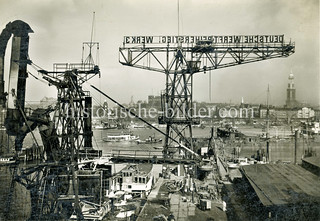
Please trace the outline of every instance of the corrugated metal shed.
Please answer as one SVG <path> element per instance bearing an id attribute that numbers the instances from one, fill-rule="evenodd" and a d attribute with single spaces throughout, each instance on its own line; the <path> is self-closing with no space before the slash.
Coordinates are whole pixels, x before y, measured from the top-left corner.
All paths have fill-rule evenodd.
<path id="1" fill-rule="evenodd" d="M 320 168 L 320 157 L 314 156 L 315 157 L 310 157 L 302 159 L 302 161 L 304 161 L 317 167 Z"/>
<path id="2" fill-rule="evenodd" d="M 308 171 L 297 165 L 285 164 L 256 164 L 242 167 L 242 172 L 248 180 L 258 196 L 263 205 L 267 206 L 291 204 L 304 203 L 320 203 L 320 178 Z"/>

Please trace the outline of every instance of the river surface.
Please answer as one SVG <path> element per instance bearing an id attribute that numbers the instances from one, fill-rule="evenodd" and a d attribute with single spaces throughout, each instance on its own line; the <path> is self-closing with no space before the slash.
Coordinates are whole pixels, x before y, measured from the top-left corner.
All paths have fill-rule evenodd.
<path id="1" fill-rule="evenodd" d="M 133 135 L 139 136 L 141 140 L 147 139 L 149 136 L 153 136 L 158 139 L 162 139 L 163 143 L 149 144 L 137 144 L 137 142 L 104 142 L 103 138 L 109 135 L 119 134 L 124 131 L 119 130 L 94 130 L 94 134 L 93 145 L 98 149 L 102 150 L 104 155 L 112 153 L 117 153 L 117 150 L 136 151 L 155 151 L 154 147 L 163 146 L 164 142 L 164 135 L 152 129 L 140 128 L 138 129 L 130 129 Z M 277 161 L 294 162 L 295 148 L 295 140 L 289 127 L 280 126 L 270 128 L 269 133 L 270 137 L 275 138 L 271 140 L 269 145 L 270 161 L 276 162 Z M 301 163 L 301 159 L 306 150 L 312 150 L 319 154 L 320 154 L 320 143 L 315 143 L 302 137 L 299 138 L 297 144 L 297 163 Z M 241 145 L 239 157 L 246 157 L 250 158 L 252 155 L 256 155 L 258 150 L 262 149 L 266 150 L 266 142 L 248 142 L 248 143 Z M 266 134 L 261 128 L 254 128 L 250 126 L 239 126 L 238 130 L 246 135 L 255 136 Z M 210 137 L 210 128 L 208 127 L 203 129 L 195 127 L 193 130 L 193 137 Z M 225 148 L 230 150 L 234 147 L 226 145 Z M 159 128 L 164 132 L 166 128 Z"/>

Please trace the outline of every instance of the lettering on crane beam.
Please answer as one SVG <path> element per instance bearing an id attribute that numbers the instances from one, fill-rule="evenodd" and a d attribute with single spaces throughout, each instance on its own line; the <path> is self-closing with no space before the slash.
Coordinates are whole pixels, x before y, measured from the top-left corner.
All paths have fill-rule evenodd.
<path id="1" fill-rule="evenodd" d="M 240 43 L 244 44 L 251 43 L 284 43 L 284 35 L 231 35 L 229 36 L 124 36 L 123 44 L 173 44 L 178 43 L 189 44 L 200 43 L 202 42 L 208 44 L 235 44 Z"/>

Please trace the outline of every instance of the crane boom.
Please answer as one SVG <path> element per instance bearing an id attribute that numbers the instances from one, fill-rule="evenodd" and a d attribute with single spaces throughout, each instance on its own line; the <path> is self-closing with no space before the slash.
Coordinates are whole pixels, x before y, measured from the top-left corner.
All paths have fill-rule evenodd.
<path id="1" fill-rule="evenodd" d="M 121 64 L 143 69 L 165 73 L 171 73 L 175 72 L 172 60 L 179 49 L 184 53 L 183 57 L 186 61 L 186 68 L 193 68 L 193 73 L 201 72 L 229 67 L 237 65 L 250 63 L 274 58 L 287 57 L 295 52 L 295 43 L 290 41 L 287 44 L 284 40 L 284 35 L 256 35 L 242 36 L 124 36 L 123 46 L 119 48 L 120 56 L 119 61 Z M 202 39 L 210 39 L 208 40 L 200 40 Z M 175 39 L 180 39 L 180 41 Z"/>

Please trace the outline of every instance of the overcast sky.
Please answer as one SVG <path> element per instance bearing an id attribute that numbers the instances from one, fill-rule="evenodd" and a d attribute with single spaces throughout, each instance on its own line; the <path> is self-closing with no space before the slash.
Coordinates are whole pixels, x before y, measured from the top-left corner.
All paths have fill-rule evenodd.
<path id="1" fill-rule="evenodd" d="M 93 11 L 95 15 L 94 41 L 100 42 L 99 64 L 101 71 L 101 80 L 97 77 L 89 82 L 99 87 L 113 98 L 123 103 L 129 103 L 132 95 L 134 100 L 147 100 L 147 95 L 158 95 L 165 87 L 165 76 L 160 73 L 122 66 L 118 61 L 119 55 L 119 48 L 125 35 L 178 35 L 178 19 L 177 0 L 70 0 L 14 0 L 0 0 L 0 25 L 1 31 L 9 21 L 22 20 L 29 24 L 35 33 L 30 34 L 29 54 L 31 61 L 45 69 L 51 70 L 53 63 L 64 62 L 80 62 L 82 53 L 82 42 L 90 40 Z M 284 34 L 286 41 L 294 41 L 296 45 L 296 53 L 286 58 L 280 58 L 212 71 L 212 102 L 227 102 L 240 103 L 243 96 L 245 102 L 258 103 L 265 103 L 267 95 L 266 91 L 269 83 L 271 94 L 271 103 L 277 105 L 284 105 L 286 97 L 286 89 L 290 72 L 294 74 L 298 101 L 320 105 L 319 54 L 319 0 L 180 0 L 180 35 L 263 35 Z M 44 96 L 56 96 L 56 89 L 34 79 L 30 76 L 27 81 L 27 100 L 32 101 L 40 100 Z M 194 101 L 209 101 L 209 74 L 198 73 L 194 78 Z M 100 96 L 94 92 L 94 97 L 99 100 Z M 29 68 L 32 73 L 38 75 L 33 69 Z"/>

